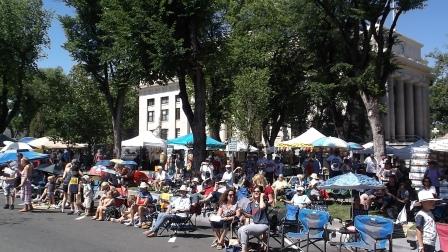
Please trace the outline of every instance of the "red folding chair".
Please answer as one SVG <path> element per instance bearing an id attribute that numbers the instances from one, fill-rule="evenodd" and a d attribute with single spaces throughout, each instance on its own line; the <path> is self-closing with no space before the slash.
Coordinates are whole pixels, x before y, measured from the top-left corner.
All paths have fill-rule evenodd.
<path id="1" fill-rule="evenodd" d="M 440 223 L 436 223 L 436 227 L 439 238 L 440 247 L 441 251 L 448 251 L 448 224 Z"/>

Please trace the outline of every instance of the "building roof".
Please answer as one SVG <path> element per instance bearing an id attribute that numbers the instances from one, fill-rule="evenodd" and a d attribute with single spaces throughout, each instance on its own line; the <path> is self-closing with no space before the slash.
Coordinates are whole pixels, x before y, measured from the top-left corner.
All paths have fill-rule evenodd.
<path id="1" fill-rule="evenodd" d="M 155 94 L 168 92 L 175 91 L 179 91 L 179 86 L 178 82 L 171 82 L 165 85 L 159 85 L 159 84 L 143 86 L 140 88 L 139 93 L 140 96 L 145 95 Z"/>

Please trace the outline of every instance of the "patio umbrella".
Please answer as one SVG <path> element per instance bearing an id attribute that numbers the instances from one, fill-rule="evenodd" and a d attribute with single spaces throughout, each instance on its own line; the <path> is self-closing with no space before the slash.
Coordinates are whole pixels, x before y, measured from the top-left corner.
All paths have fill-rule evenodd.
<path id="1" fill-rule="evenodd" d="M 53 164 L 51 165 L 45 164 L 41 164 L 43 165 L 39 165 L 36 169 L 44 172 L 56 175 L 62 175 L 63 171 L 62 172 L 62 168 L 57 165 Z"/>
<path id="2" fill-rule="evenodd" d="M 312 143 L 313 147 L 321 147 L 340 148 L 348 148 L 348 143 L 341 139 L 334 137 L 323 137 L 321 138 L 316 140 Z"/>
<path id="3" fill-rule="evenodd" d="M 188 146 L 192 146 L 193 144 L 194 139 L 193 138 L 193 134 L 190 134 L 183 136 L 173 139 L 167 141 L 168 144 L 176 144 Z M 211 148 L 225 148 L 225 144 L 214 139 L 208 136 L 206 136 L 206 147 Z"/>
<path id="4" fill-rule="evenodd" d="M 363 146 L 357 143 L 351 142 L 349 142 L 347 143 L 350 150 L 363 150 L 364 148 Z"/>
<path id="5" fill-rule="evenodd" d="M 98 176 L 103 177 L 107 175 L 107 174 L 111 174 L 116 175 L 116 174 L 115 170 L 107 168 L 106 166 L 100 165 L 95 165 L 90 169 L 88 174 L 94 176 Z"/>
<path id="6" fill-rule="evenodd" d="M 3 142 L 5 146 L 0 150 L 0 152 L 4 152 L 8 150 L 33 150 L 33 148 L 29 145 L 25 143 L 21 142 L 17 142 L 5 141 Z"/>
<path id="7" fill-rule="evenodd" d="M 0 154 L 0 164 L 5 164 L 12 161 L 16 161 L 17 159 L 17 155 L 18 153 L 22 153 L 24 157 L 28 158 L 30 160 L 40 160 L 48 158 L 50 156 L 47 154 L 42 154 L 37 152 L 31 151 L 22 151 L 18 152 L 17 150 L 8 150 Z"/>
<path id="8" fill-rule="evenodd" d="M 350 190 L 352 198 L 353 196 L 352 190 L 380 189 L 384 188 L 385 185 L 378 181 L 365 175 L 357 174 L 351 172 L 342 175 L 336 176 L 327 180 L 317 188 L 322 189 L 345 189 Z M 353 216 L 353 202 L 352 200 L 351 212 L 351 216 Z"/>
<path id="9" fill-rule="evenodd" d="M 356 190 L 377 189 L 381 189 L 385 187 L 385 185 L 378 181 L 365 175 L 359 174 L 355 174 L 351 172 L 342 175 L 336 176 L 327 180 L 318 187 L 320 189 L 341 189 Z"/>
<path id="10" fill-rule="evenodd" d="M 20 141 L 18 142 L 27 143 L 35 139 L 34 137 L 24 137 L 18 140 Z"/>

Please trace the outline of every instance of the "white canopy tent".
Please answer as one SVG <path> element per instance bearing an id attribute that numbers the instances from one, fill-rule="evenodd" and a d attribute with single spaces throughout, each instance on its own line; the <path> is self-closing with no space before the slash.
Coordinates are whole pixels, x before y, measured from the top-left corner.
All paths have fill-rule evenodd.
<path id="1" fill-rule="evenodd" d="M 419 148 L 423 147 L 428 146 L 427 142 L 423 140 L 419 140 L 414 143 L 410 145 L 406 146 L 386 146 L 386 154 L 392 154 L 400 158 L 401 159 L 410 159 L 414 148 Z M 374 143 L 370 142 L 363 145 L 363 147 L 366 149 L 362 150 L 354 151 L 354 153 L 368 154 L 372 154 L 373 152 L 373 144 Z"/>
<path id="2" fill-rule="evenodd" d="M 237 141 L 237 151 L 241 151 L 244 152 L 248 150 L 248 144 L 243 142 L 244 141 Z M 256 152 L 259 150 L 255 147 L 250 145 L 249 148 L 249 152 Z M 229 151 L 229 143 L 226 147 L 226 151 Z"/>
<path id="3" fill-rule="evenodd" d="M 287 141 L 281 142 L 275 147 L 285 148 L 289 147 L 290 148 L 295 148 L 308 147 L 312 146 L 312 143 L 317 140 L 326 136 L 324 135 L 314 128 L 312 127 L 299 136 L 295 138 L 289 140 Z"/>
<path id="4" fill-rule="evenodd" d="M 145 131 L 145 132 L 133 138 L 123 141 L 122 142 L 122 147 L 141 147 L 146 146 L 157 147 L 166 148 L 166 144 L 165 140 L 162 139 L 155 136 L 151 132 L 147 131 Z"/>
<path id="5" fill-rule="evenodd" d="M 59 141 L 54 141 L 47 137 L 41 137 L 43 138 L 38 138 L 33 140 L 28 143 L 29 145 L 39 149 L 64 149 L 69 147 L 68 145 Z"/>
<path id="6" fill-rule="evenodd" d="M 432 151 L 444 152 L 448 152 L 448 137 L 446 136 L 443 137 L 434 139 L 435 140 L 430 141 L 429 145 L 429 149 L 434 150 Z"/>

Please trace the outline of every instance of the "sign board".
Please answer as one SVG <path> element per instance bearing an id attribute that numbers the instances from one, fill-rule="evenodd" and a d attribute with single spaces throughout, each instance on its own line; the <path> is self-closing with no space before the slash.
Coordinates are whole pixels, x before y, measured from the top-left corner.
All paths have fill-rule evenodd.
<path id="1" fill-rule="evenodd" d="M 232 152 L 236 152 L 238 151 L 237 146 L 237 140 L 235 139 L 230 139 L 230 142 L 228 144 L 228 151 Z"/>

